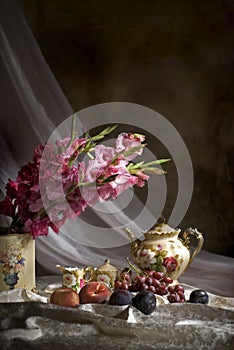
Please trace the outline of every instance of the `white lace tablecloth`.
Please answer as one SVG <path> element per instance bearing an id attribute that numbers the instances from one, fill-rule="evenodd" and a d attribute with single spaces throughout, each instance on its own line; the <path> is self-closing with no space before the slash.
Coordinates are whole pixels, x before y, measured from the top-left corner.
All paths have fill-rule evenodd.
<path id="1" fill-rule="evenodd" d="M 234 298 L 217 296 L 209 293 L 210 300 L 208 305 L 203 305 L 186 303 L 180 304 L 169 304 L 164 298 L 158 298 L 156 311 L 147 317 L 132 306 L 116 306 L 93 304 L 80 305 L 76 308 L 65 308 L 48 303 L 49 297 L 53 289 L 61 285 L 61 276 L 53 277 L 48 277 L 39 278 L 37 286 L 39 290 L 39 294 L 24 290 L 15 290 L 8 292 L 0 291 L 0 346 L 2 350 L 21 349 L 54 349 L 59 350 L 103 348 L 110 349 L 162 349 L 204 349 L 211 350 L 234 349 Z M 187 297 L 193 288 L 184 284 Z"/>

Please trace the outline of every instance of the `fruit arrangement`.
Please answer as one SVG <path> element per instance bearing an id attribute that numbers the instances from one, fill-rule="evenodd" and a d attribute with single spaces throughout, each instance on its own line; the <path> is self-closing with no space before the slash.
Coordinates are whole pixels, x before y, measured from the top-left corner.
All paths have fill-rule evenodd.
<path id="1" fill-rule="evenodd" d="M 80 304 L 95 303 L 123 306 L 121 305 L 132 305 L 146 315 L 148 315 L 155 311 L 157 302 L 156 295 L 165 296 L 170 303 L 182 303 L 186 302 L 184 288 L 178 284 L 173 284 L 172 278 L 167 276 L 162 272 L 154 271 L 144 271 L 144 273 L 132 277 L 132 271 L 129 269 L 124 269 L 117 278 L 114 283 L 114 287 L 112 290 L 106 283 L 95 281 L 89 282 L 84 285 L 78 293 L 70 288 L 57 288 L 52 294 L 50 300 L 51 303 L 63 306 L 72 307 L 76 307 Z M 187 302 L 193 303 L 208 304 L 209 300 L 208 294 L 204 290 L 198 289 L 192 291 Z"/>

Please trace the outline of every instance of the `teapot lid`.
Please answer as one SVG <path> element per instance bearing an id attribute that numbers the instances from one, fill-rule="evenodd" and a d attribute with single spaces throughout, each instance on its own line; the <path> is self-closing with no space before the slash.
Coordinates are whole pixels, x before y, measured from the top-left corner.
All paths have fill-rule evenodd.
<path id="1" fill-rule="evenodd" d="M 179 233 L 181 230 L 179 228 L 175 228 L 177 229 L 171 227 L 167 224 L 165 222 L 165 218 L 161 215 L 160 215 L 155 225 L 149 230 L 146 232 L 149 233 L 166 234 L 175 232 Z"/>
<path id="2" fill-rule="evenodd" d="M 104 264 L 97 268 L 98 271 L 117 271 L 117 268 L 115 266 L 111 265 L 109 259 L 106 259 L 104 263 Z"/>

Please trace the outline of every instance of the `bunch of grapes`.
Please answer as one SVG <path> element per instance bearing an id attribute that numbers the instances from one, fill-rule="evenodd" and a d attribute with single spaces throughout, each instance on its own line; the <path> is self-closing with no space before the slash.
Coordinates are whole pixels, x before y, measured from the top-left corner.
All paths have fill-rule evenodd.
<path id="1" fill-rule="evenodd" d="M 172 283 L 173 282 L 172 278 L 165 276 L 163 272 L 152 271 L 148 271 L 146 277 L 145 275 L 141 276 L 136 276 L 135 280 L 132 284 L 130 290 L 135 292 L 140 291 L 150 291 L 156 294 L 161 295 L 166 295 L 168 292 L 168 285 Z"/>
<path id="2" fill-rule="evenodd" d="M 132 280 L 129 273 L 123 273 L 120 275 L 120 279 L 116 280 L 114 288 L 116 290 L 128 290 L 132 292 L 149 291 L 155 294 L 163 296 L 167 295 L 168 300 L 173 303 L 184 302 L 185 300 L 184 292 L 184 288 L 180 285 L 170 286 L 174 280 L 172 278 L 167 276 L 162 272 L 155 271 L 151 270 L 152 271 L 146 271 L 144 275 L 138 275 Z"/>
<path id="3" fill-rule="evenodd" d="M 178 284 L 174 286 L 169 286 L 168 288 L 169 296 L 168 294 L 167 298 L 170 303 L 179 303 L 184 302 L 186 301 L 184 292 L 184 288 Z"/>

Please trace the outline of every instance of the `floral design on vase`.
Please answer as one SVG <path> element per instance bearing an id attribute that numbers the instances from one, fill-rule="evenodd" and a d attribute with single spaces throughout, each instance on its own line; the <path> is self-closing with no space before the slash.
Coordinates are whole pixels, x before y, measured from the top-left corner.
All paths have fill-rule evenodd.
<path id="1" fill-rule="evenodd" d="M 22 257 L 22 253 L 20 248 L 19 245 L 6 244 L 4 250 L 0 252 L 0 271 L 4 276 L 4 281 L 7 286 L 9 286 L 9 289 L 14 289 L 16 284 L 18 283 L 19 277 L 18 275 L 20 271 L 21 272 L 25 265 L 25 258 Z"/>

